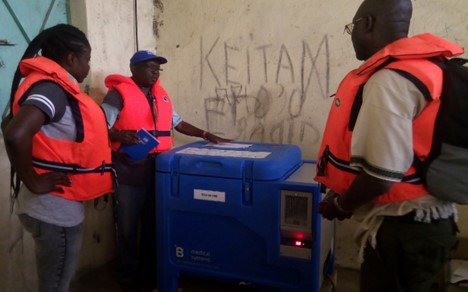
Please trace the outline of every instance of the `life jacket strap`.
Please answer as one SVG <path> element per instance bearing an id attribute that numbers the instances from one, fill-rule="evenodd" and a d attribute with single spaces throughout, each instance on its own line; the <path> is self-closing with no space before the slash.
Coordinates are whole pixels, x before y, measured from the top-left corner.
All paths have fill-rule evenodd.
<path id="1" fill-rule="evenodd" d="M 33 166 L 42 169 L 47 170 L 64 173 L 79 174 L 96 173 L 100 173 L 102 174 L 106 172 L 110 172 L 111 174 L 115 175 L 115 171 L 112 163 L 107 163 L 106 164 L 104 160 L 101 165 L 97 167 L 89 168 L 83 167 L 77 164 L 73 164 L 63 163 L 51 161 L 35 158 L 33 158 L 32 161 Z"/>
<path id="2" fill-rule="evenodd" d="M 171 136 L 171 131 L 161 131 L 155 130 L 152 130 L 148 131 L 148 132 L 155 137 L 170 136 Z"/>
<path id="3" fill-rule="evenodd" d="M 351 162 L 339 158 L 334 155 L 327 147 L 320 159 L 320 165 L 319 169 L 321 168 L 325 168 L 326 163 L 330 163 L 336 168 L 348 173 L 357 174 L 362 171 L 357 167 L 351 166 Z M 419 174 L 416 173 L 414 174 L 407 175 L 402 178 L 402 182 L 418 185 L 419 184 L 423 184 L 423 180 Z"/>

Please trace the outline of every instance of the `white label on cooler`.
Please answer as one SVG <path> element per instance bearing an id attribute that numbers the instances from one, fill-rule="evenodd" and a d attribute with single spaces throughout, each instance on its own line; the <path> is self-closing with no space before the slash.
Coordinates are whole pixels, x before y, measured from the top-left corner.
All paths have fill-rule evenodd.
<path id="1" fill-rule="evenodd" d="M 194 199 L 198 200 L 202 200 L 220 202 L 225 202 L 225 192 L 223 192 L 208 190 L 194 189 Z"/>
<path id="2" fill-rule="evenodd" d="M 273 152 L 259 151 L 247 151 L 227 149 L 217 149 L 205 148 L 187 147 L 187 148 L 180 150 L 176 152 L 177 154 L 198 155 L 206 156 L 229 157 L 244 158 L 259 159 L 263 159 L 269 156 Z M 219 145 L 224 145 L 223 143 Z"/>

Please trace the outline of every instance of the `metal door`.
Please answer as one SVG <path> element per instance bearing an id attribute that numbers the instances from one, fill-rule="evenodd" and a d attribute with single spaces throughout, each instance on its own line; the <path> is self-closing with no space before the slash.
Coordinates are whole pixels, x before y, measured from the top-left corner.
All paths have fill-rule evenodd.
<path id="1" fill-rule="evenodd" d="M 12 79 L 18 63 L 21 57 L 29 43 L 39 32 L 46 28 L 59 23 L 69 23 L 69 0 L 1 0 L 0 5 L 0 18 L 1 22 L 0 27 L 0 114 L 2 113 L 9 100 Z"/>

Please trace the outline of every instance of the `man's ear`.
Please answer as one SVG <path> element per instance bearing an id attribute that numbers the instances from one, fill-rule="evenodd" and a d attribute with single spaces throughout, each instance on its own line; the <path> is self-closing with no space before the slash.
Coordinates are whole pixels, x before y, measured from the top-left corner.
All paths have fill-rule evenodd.
<path id="1" fill-rule="evenodd" d="M 133 64 L 132 64 L 128 67 L 130 67 L 130 70 L 132 74 L 133 75 L 135 71 L 135 66 L 137 65 Z"/>
<path id="2" fill-rule="evenodd" d="M 65 62 L 68 67 L 73 67 L 74 63 L 77 61 L 76 56 L 73 52 L 69 52 L 66 56 L 65 58 Z"/>
<path id="3" fill-rule="evenodd" d="M 365 31 L 368 32 L 372 31 L 374 29 L 375 23 L 375 19 L 371 16 L 369 15 L 364 17 L 365 27 Z"/>

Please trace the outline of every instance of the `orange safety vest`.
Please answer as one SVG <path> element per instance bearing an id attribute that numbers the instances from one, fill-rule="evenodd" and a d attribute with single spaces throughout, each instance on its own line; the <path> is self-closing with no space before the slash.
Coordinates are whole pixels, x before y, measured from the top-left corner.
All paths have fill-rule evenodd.
<path id="1" fill-rule="evenodd" d="M 35 171 L 40 174 L 53 171 L 67 173 L 71 175 L 72 187 L 63 186 L 64 193 L 51 192 L 53 194 L 70 200 L 79 201 L 92 199 L 113 191 L 113 170 L 111 162 L 111 152 L 105 116 L 99 105 L 90 97 L 80 90 L 79 86 L 70 79 L 68 72 L 55 62 L 41 56 L 20 61 L 20 70 L 25 78 L 16 92 L 12 109 L 13 115 L 18 112 L 22 103 L 27 97 L 27 92 L 30 87 L 38 82 L 47 80 L 55 82 L 63 88 L 76 103 L 71 103 L 70 106 L 75 107 L 77 113 L 74 117 L 76 122 L 77 136 L 75 141 L 57 139 L 49 137 L 40 131 L 33 136 L 32 143 L 32 161 Z"/>
<path id="2" fill-rule="evenodd" d="M 315 180 L 339 194 L 343 194 L 347 189 L 361 170 L 350 166 L 350 156 L 353 122 L 359 112 L 352 108 L 358 103 L 356 98 L 362 94 L 362 89 L 369 78 L 377 71 L 384 68 L 403 71 L 412 75 L 425 85 L 428 90 L 426 98 L 430 100 L 419 115 L 413 121 L 413 147 L 415 155 L 422 160 L 426 159 L 431 147 L 435 118 L 439 109 L 443 78 L 442 71 L 438 66 L 425 58 L 438 57 L 451 57 L 463 53 L 463 48 L 431 34 L 423 34 L 398 40 L 388 45 L 375 54 L 358 68 L 350 72 L 341 82 L 333 101 L 324 133 L 319 155 Z M 414 199 L 429 194 L 414 166 L 411 166 L 404 175 L 401 182 L 394 183 L 388 192 L 376 199 L 373 203 L 380 204 Z"/>
<path id="3" fill-rule="evenodd" d="M 166 151 L 172 148 L 172 139 L 171 135 L 172 123 L 172 103 L 167 93 L 161 85 L 159 79 L 151 90 L 154 97 L 153 103 L 151 106 L 147 98 L 141 90 L 131 78 L 116 74 L 107 76 L 104 83 L 109 90 L 116 89 L 122 97 L 123 103 L 123 107 L 112 129 L 117 130 L 138 130 L 142 128 L 146 129 L 161 142 L 153 149 L 148 153 L 157 153 Z M 113 140 L 112 147 L 113 151 L 118 151 L 121 143 Z"/>

